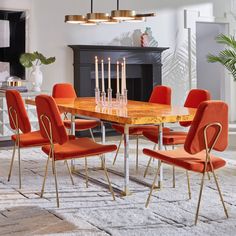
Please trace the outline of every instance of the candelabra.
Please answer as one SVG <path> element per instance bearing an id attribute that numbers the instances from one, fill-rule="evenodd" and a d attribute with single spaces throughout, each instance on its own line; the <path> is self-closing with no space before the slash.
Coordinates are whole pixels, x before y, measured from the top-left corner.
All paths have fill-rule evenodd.
<path id="1" fill-rule="evenodd" d="M 107 106 L 112 107 L 112 90 L 113 89 L 109 88 L 107 90 L 107 96 L 108 94 L 107 99 Z"/>
<path id="2" fill-rule="evenodd" d="M 123 58 L 123 62 L 121 64 L 118 60 L 117 62 L 116 71 L 117 90 L 116 97 L 113 101 L 112 98 L 111 77 L 111 60 L 112 59 L 108 58 L 108 88 L 105 93 L 105 85 L 104 68 L 104 64 L 105 64 L 103 58 L 101 61 L 101 76 L 102 92 L 100 92 L 99 87 L 99 83 L 98 62 L 98 58 L 99 57 L 95 56 L 95 86 L 96 84 L 95 93 L 95 101 L 96 105 L 104 107 L 122 107 L 127 105 L 127 92 L 128 92 L 126 88 L 126 60 L 127 59 Z M 121 66 L 121 86 L 122 90 L 120 95 L 120 64 Z"/>
<path id="3" fill-rule="evenodd" d="M 128 90 L 126 89 L 124 89 L 122 94 L 121 95 L 118 91 L 116 94 L 116 97 L 113 101 L 112 96 L 112 89 L 107 89 L 107 97 L 105 92 L 100 92 L 100 91 L 97 87 L 95 90 L 95 101 L 96 105 L 106 107 L 123 107 L 127 105 L 128 97 Z"/>
<path id="4" fill-rule="evenodd" d="M 121 95 L 118 91 L 116 94 L 116 104 L 120 104 L 120 95 Z"/>
<path id="5" fill-rule="evenodd" d="M 100 103 L 100 92 L 99 88 L 95 88 L 95 101 L 96 105 L 99 105 Z"/>
<path id="6" fill-rule="evenodd" d="M 127 105 L 128 97 L 127 99 L 128 91 L 127 89 L 124 89 L 122 95 L 120 97 L 120 105 L 122 106 L 126 106 Z"/>
<path id="7" fill-rule="evenodd" d="M 107 105 L 106 100 L 106 93 L 105 92 L 101 92 L 101 104 L 102 106 L 106 106 Z"/>

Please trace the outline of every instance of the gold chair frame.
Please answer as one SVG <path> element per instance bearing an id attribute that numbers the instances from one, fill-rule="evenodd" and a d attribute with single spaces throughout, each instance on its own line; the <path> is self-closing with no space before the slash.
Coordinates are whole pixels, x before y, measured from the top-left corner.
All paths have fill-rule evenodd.
<path id="1" fill-rule="evenodd" d="M 175 188 L 176 186 L 176 181 L 175 166 L 173 166 L 172 169 L 172 187 Z M 148 172 L 149 166 L 150 168 L 151 160 L 153 160 L 154 162 L 155 158 L 150 157 L 148 161 L 147 165 L 144 172 L 144 177 L 145 179 Z M 186 171 L 186 175 L 188 183 L 188 186 L 190 182 L 189 178 L 189 174 L 188 171 Z M 155 143 L 153 150 L 157 150 L 156 149 L 157 144 Z M 191 199 L 191 191 L 189 191 L 189 199 Z M 172 150 L 174 150 L 175 145 L 172 145 Z M 164 146 L 165 150 L 167 150 L 167 146 L 169 145 L 165 146 L 167 145 Z M 210 179 L 209 173 L 208 175 L 209 179 Z M 158 187 L 161 188 L 161 186 Z"/>
<path id="2" fill-rule="evenodd" d="M 202 194 L 204 183 L 205 178 L 205 174 L 211 171 L 213 175 L 220 198 L 221 201 L 224 209 L 225 214 L 228 219 L 228 214 L 224 201 L 222 193 L 213 167 L 211 159 L 210 154 L 216 143 L 221 133 L 222 129 L 222 125 L 218 122 L 214 122 L 207 125 L 204 129 L 204 140 L 206 155 L 206 157 L 204 165 L 204 170 L 202 174 L 199 197 L 198 199 L 197 210 L 195 216 L 195 225 L 197 224 L 197 220 L 198 220 L 200 206 Z M 217 126 L 218 128 L 218 132 L 217 132 L 212 144 L 210 148 L 208 145 L 208 142 L 207 131 L 210 126 Z M 155 186 L 160 169 L 161 164 L 161 160 L 158 164 L 157 170 L 154 179 L 150 192 L 146 201 L 145 207 L 148 207 L 153 190 Z M 188 180 L 188 186 L 189 196 L 191 199 L 191 197 L 189 178 L 187 174 Z M 211 170 L 207 171 L 207 165 L 210 164 L 210 169 Z"/>
<path id="3" fill-rule="evenodd" d="M 14 141 L 14 145 L 10 167 L 8 177 L 8 182 L 10 181 L 12 170 L 14 162 L 15 152 L 17 148 L 18 150 L 18 163 L 19 181 L 19 189 L 21 189 L 22 182 L 21 179 L 21 166 L 20 159 L 21 161 L 20 152 L 20 134 L 19 123 L 17 113 L 15 109 L 11 106 L 8 110 L 10 117 L 11 120 L 14 127 L 14 129 L 13 129 L 16 136 L 16 141 Z M 15 116 L 15 120 L 13 114 L 13 112 Z"/>
<path id="4" fill-rule="evenodd" d="M 43 114 L 40 116 L 40 120 L 43 126 L 45 132 L 50 143 L 50 149 L 48 157 L 45 168 L 45 173 L 43 181 L 43 183 L 40 196 L 42 199 L 44 192 L 44 191 L 47 175 L 48 170 L 48 166 L 50 158 L 52 159 L 52 172 L 54 176 L 56 192 L 57 206 L 59 209 L 59 197 L 58 188 L 57 177 L 56 162 L 54 154 L 54 145 L 53 140 L 52 125 L 50 120 L 49 117 L 44 114 Z M 104 158 L 101 157 L 101 160 L 104 168 L 103 169 L 108 182 L 110 192 L 111 192 L 113 200 L 115 200 L 115 197 L 113 189 L 108 175 L 107 170 L 105 163 Z M 85 156 L 85 165 L 86 183 L 86 187 L 88 187 L 88 176 L 87 159 Z M 69 159 L 65 160 L 72 184 L 74 185 L 74 181 L 72 175 L 72 173 L 67 161 Z M 48 123 L 49 130 L 47 129 L 45 121 L 46 122 Z M 74 158 L 69 158 L 72 159 Z"/>

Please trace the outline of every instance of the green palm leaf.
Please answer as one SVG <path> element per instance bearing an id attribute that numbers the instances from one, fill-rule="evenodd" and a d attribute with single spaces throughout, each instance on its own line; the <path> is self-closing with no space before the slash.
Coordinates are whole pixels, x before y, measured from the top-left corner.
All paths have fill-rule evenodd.
<path id="1" fill-rule="evenodd" d="M 236 67 L 235 69 L 236 61 L 236 41 L 234 37 L 232 36 L 228 36 L 221 34 L 218 36 L 217 36 L 216 40 L 218 43 L 225 44 L 229 48 L 222 51 L 218 54 L 218 56 L 212 54 L 208 54 L 207 58 L 208 62 L 213 63 L 217 62 L 220 63 L 227 68 L 227 69 L 232 75 L 235 81 L 236 81 Z"/>

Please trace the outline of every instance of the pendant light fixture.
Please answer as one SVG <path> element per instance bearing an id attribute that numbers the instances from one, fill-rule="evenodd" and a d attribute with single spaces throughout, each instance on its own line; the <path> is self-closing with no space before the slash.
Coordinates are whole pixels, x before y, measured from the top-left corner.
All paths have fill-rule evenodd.
<path id="1" fill-rule="evenodd" d="M 80 24 L 80 25 L 87 26 L 95 26 L 96 24 L 97 23 L 86 20 L 85 22 L 81 23 Z"/>
<path id="2" fill-rule="evenodd" d="M 101 22 L 105 22 L 109 20 L 109 14 L 107 13 L 93 13 L 93 0 L 91 0 L 91 13 L 87 13 L 87 20 L 90 22 L 100 23 Z"/>
<path id="3" fill-rule="evenodd" d="M 137 16 L 136 16 L 132 19 L 127 20 L 124 22 L 128 22 L 132 23 L 132 22 L 136 23 L 141 22 L 143 22 L 147 19 L 145 17 Z"/>
<path id="4" fill-rule="evenodd" d="M 93 12 L 93 0 L 91 0 L 91 12 L 87 13 L 86 17 L 82 15 L 66 15 L 65 17 L 65 21 L 66 23 L 70 23 L 84 25 L 90 26 L 92 25 L 96 25 L 101 23 L 108 24 L 115 24 L 120 23 L 124 21 L 129 22 L 142 22 L 146 20 L 146 17 L 150 17 L 155 16 L 155 13 L 139 14 L 135 14 L 137 13 L 133 10 L 120 10 L 119 7 L 119 0 L 117 0 L 117 9 L 111 11 L 111 16 L 108 15 L 110 14 L 104 13 L 100 13 Z"/>
<path id="5" fill-rule="evenodd" d="M 66 15 L 65 17 L 65 21 L 66 23 L 77 24 L 85 23 L 86 22 L 86 18 L 84 16 L 80 15 Z"/>
<path id="6" fill-rule="evenodd" d="M 91 12 L 89 13 L 87 13 L 87 17 L 85 17 L 82 15 L 66 15 L 65 18 L 65 22 L 68 23 L 77 23 L 81 25 L 96 25 L 96 23 L 99 23 L 109 21 L 109 14 L 105 13 L 94 13 L 93 10 L 93 0 L 91 0 Z"/>
<path id="7" fill-rule="evenodd" d="M 131 20 L 135 18 L 135 11 L 131 10 L 120 10 L 119 7 L 119 0 L 117 0 L 117 10 L 112 10 L 111 15 L 112 19 L 118 20 L 120 21 Z"/>
<path id="8" fill-rule="evenodd" d="M 109 17 L 109 20 L 105 22 L 101 22 L 104 24 L 116 24 L 120 23 L 120 21 L 113 19 L 111 18 L 113 17 Z"/>

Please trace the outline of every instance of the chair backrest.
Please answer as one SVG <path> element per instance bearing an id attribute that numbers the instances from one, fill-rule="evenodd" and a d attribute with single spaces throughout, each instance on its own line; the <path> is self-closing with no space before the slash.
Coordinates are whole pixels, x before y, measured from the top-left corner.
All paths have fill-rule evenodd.
<path id="1" fill-rule="evenodd" d="M 18 127 L 23 133 L 27 133 L 31 131 L 31 127 L 30 123 L 25 107 L 23 100 L 20 94 L 17 90 L 7 90 L 6 93 L 6 100 L 8 109 L 8 113 L 10 122 L 10 127 L 14 130 L 16 130 L 16 124 L 18 124 Z"/>
<path id="2" fill-rule="evenodd" d="M 184 106 L 184 107 L 191 108 L 198 108 L 199 104 L 204 101 L 210 100 L 211 98 L 211 96 L 208 90 L 198 89 L 194 89 L 190 90 L 185 101 Z M 187 127 L 191 125 L 191 122 L 179 122 L 181 126 Z"/>
<path id="3" fill-rule="evenodd" d="M 169 105 L 171 104 L 171 88 L 166 86 L 160 85 L 158 85 L 154 87 L 153 90 L 149 99 L 149 102 L 153 103 L 157 103 Z"/>
<path id="4" fill-rule="evenodd" d="M 53 98 L 76 98 L 77 96 L 73 86 L 71 85 L 73 84 L 67 83 L 58 83 L 60 84 L 55 84 L 53 88 L 52 94 Z"/>
<path id="5" fill-rule="evenodd" d="M 197 153 L 205 149 L 204 136 L 204 128 L 208 125 L 216 122 L 221 124 L 222 130 L 218 139 L 213 149 L 220 151 L 224 151 L 228 144 L 228 108 L 227 104 L 222 101 L 215 101 L 206 101 L 201 103 L 198 108 L 195 116 L 193 120 L 184 145 L 185 150 L 190 153 L 193 154 Z M 208 147 L 212 147 L 211 146 L 214 140 L 219 129 L 215 124 L 207 129 L 207 139 Z"/>
<path id="6" fill-rule="evenodd" d="M 68 136 L 66 132 L 66 130 L 60 115 L 59 110 L 56 104 L 54 99 L 50 96 L 46 95 L 38 95 L 35 100 L 36 102 L 36 106 L 38 117 L 40 128 L 41 135 L 46 138 L 49 138 L 42 123 L 42 119 L 48 133 L 50 134 L 49 121 L 48 123 L 47 117 L 49 120 L 51 125 L 52 137 L 52 141 L 56 143 L 62 144 L 66 142 L 68 140 Z"/>

